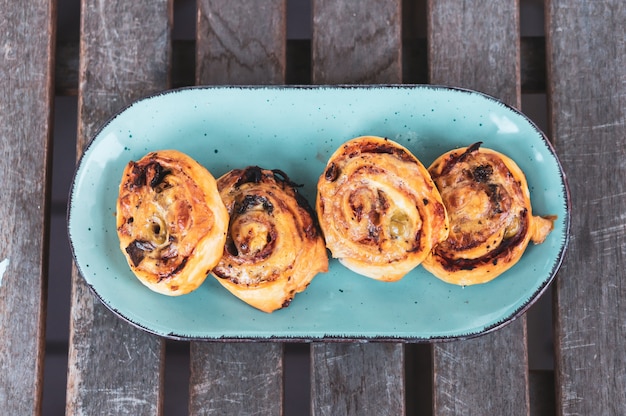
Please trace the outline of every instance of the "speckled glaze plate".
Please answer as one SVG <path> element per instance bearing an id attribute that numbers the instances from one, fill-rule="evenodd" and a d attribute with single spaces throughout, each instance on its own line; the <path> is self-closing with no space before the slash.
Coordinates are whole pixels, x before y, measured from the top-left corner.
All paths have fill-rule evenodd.
<path id="1" fill-rule="evenodd" d="M 490 97 L 473 91 L 433 86 L 322 86 L 318 87 L 202 87 L 169 91 L 134 102 L 107 122 L 94 137 L 80 160 L 71 190 L 68 214 L 68 229 L 76 264 L 88 285 L 107 307 L 129 322 L 151 333 L 178 339 L 211 340 L 390 340 L 413 342 L 468 338 L 500 328 L 523 313 L 552 281 L 562 261 L 568 240 L 570 207 L 566 179 L 553 148 L 539 129 L 521 113 Z M 284 170 L 295 182 L 303 184 L 302 192 L 313 205 L 317 180 L 332 152 L 346 140 L 361 135 L 385 136 L 406 146 L 427 166 L 443 152 L 478 141 L 513 158 L 527 175 L 534 215 L 557 214 L 554 230 L 541 246 L 530 245 L 520 261 L 511 269 L 490 283 L 462 288 L 442 282 L 419 266 L 397 283 L 383 283 L 354 274 L 332 259 L 328 273 L 317 275 L 306 291 L 297 295 L 289 307 L 270 314 L 262 313 L 232 296 L 211 276 L 192 294 L 171 298 L 146 289 L 132 274 L 118 245 L 114 216 L 118 187 L 124 165 L 154 150 L 172 148 L 188 153 L 217 177 L 232 169 L 253 165 Z"/>

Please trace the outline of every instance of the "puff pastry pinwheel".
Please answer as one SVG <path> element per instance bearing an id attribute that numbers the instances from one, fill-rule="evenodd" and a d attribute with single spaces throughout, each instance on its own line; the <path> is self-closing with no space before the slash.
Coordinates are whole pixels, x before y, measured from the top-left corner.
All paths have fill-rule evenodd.
<path id="1" fill-rule="evenodd" d="M 212 275 L 231 293 L 251 306 L 268 313 L 288 306 L 296 294 L 305 290 L 317 273 L 328 271 L 328 258 L 322 237 L 310 205 L 297 190 L 295 185 L 281 170 L 267 170 L 253 165 L 243 169 L 232 170 L 218 179 L 218 189 L 230 215 L 228 234 L 223 257 L 212 271 Z"/>
<path id="2" fill-rule="evenodd" d="M 450 219 L 450 232 L 448 238 L 434 248 L 430 255 L 423 263 L 424 268 L 446 282 L 461 285 L 470 285 L 488 282 L 507 270 L 519 261 L 530 240 L 537 244 L 542 243 L 553 228 L 554 216 L 541 217 L 532 215 L 529 190 L 524 173 L 513 160 L 499 152 L 482 147 L 480 141 L 470 146 L 449 151 L 436 159 L 428 170 L 440 191 Z"/>
<path id="3" fill-rule="evenodd" d="M 349 269 L 359 274 L 381 281 L 397 281 L 422 262 L 435 244 L 445 239 L 448 233 L 448 218 L 440 195 L 425 167 L 408 149 L 391 140 L 374 136 L 362 136 L 347 141 L 332 154 L 318 181 L 317 190 L 316 209 L 327 247 L 333 256 Z"/>
<path id="4" fill-rule="evenodd" d="M 149 153 L 139 160 L 129 162 L 124 170 L 119 189 L 116 215 L 117 231 L 121 248 L 131 269 L 140 281 L 155 292 L 171 296 L 186 294 L 196 289 L 206 278 L 210 270 L 221 258 L 226 237 L 228 214 L 218 192 L 216 182 L 211 173 L 186 154 L 173 150 L 164 150 Z"/>

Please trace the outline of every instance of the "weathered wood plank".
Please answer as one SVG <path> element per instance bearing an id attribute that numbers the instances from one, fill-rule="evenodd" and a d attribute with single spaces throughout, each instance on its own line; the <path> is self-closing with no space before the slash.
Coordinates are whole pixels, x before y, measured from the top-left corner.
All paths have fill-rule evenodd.
<path id="1" fill-rule="evenodd" d="M 527 358 L 526 351 L 526 324 L 523 317 L 496 332 L 474 339 L 433 346 L 433 415 L 484 414 L 528 415 L 530 406 L 529 401 Z"/>
<path id="2" fill-rule="evenodd" d="M 312 372 L 312 415 L 401 415 L 405 413 L 404 374 L 404 345 L 389 343 L 313 343 L 311 364 Z"/>
<path id="3" fill-rule="evenodd" d="M 198 5 L 196 80 L 198 84 L 208 83 L 215 84 L 283 84 L 285 77 L 286 33 L 286 0 L 276 0 L 265 2 L 256 2 L 252 1 L 236 2 L 224 0 L 199 0 Z"/>
<path id="4" fill-rule="evenodd" d="M 563 166 L 568 175 L 572 203 L 571 236 L 568 255 L 556 281 L 555 294 L 555 359 L 557 391 L 557 414 L 597 414 L 609 415 L 626 414 L 626 355 L 623 348 L 626 343 L 626 272 L 624 267 L 626 252 L 626 237 L 624 215 L 626 208 L 625 158 L 626 153 L 626 3 L 621 0 L 588 1 L 578 0 L 552 0 L 547 2 L 546 16 L 551 132 Z"/>
<path id="5" fill-rule="evenodd" d="M 401 2 L 357 1 L 336 2 L 328 0 L 315 0 L 313 5 L 312 62 L 312 78 L 314 83 L 323 84 L 348 83 L 398 83 L 402 82 Z M 355 415 L 367 414 L 378 415 L 400 415 L 405 413 L 404 363 L 404 348 L 402 344 L 366 343 L 317 343 L 312 343 L 312 414 L 317 415 L 330 415 L 334 414 Z"/>
<path id="6" fill-rule="evenodd" d="M 521 104 L 520 82 L 520 48 L 518 2 L 514 0 L 505 0 L 486 2 L 475 0 L 460 2 L 452 0 L 429 0 L 428 7 L 429 35 L 428 40 L 429 72 L 430 82 L 456 85 L 474 89 L 493 95 L 505 102 L 519 108 Z"/>
<path id="7" fill-rule="evenodd" d="M 545 76 L 545 37 L 521 37 L 521 83 L 522 93 L 542 93 L 546 91 Z M 66 42 L 58 42 L 55 65 L 56 85 L 55 84 L 56 95 L 67 96 L 76 95 L 78 87 L 78 42 Z M 287 62 L 285 78 L 287 84 L 311 84 L 311 43 L 310 39 L 288 39 L 286 47 Z M 425 37 L 405 38 L 403 42 L 403 83 L 427 83 L 427 42 Z M 171 82 L 173 88 L 193 85 L 195 80 L 195 40 L 172 40 L 172 57 Z M 407 19 L 406 15 L 403 11 L 403 19 Z"/>
<path id="8" fill-rule="evenodd" d="M 198 84 L 284 84 L 286 63 L 285 52 L 286 4 L 284 0 L 276 0 L 264 2 L 234 2 L 226 0 L 198 0 L 198 24 L 196 50 L 196 79 Z M 202 343 L 196 342 L 191 344 L 190 414 L 282 415 L 283 410 L 283 345 L 279 343 Z"/>
<path id="9" fill-rule="evenodd" d="M 316 84 L 340 84 L 345 83 L 368 84 L 401 83 L 402 77 L 401 0 L 385 2 L 351 0 L 339 2 L 328 0 L 314 0 L 313 4 L 312 65 L 312 81 Z"/>
<path id="10" fill-rule="evenodd" d="M 429 30 L 429 74 L 431 83 L 452 85 L 475 89 L 495 96 L 507 103 L 519 108 L 521 103 L 520 82 L 520 56 L 518 2 L 513 0 L 487 2 L 476 0 L 461 2 L 453 0 L 430 0 L 428 7 Z M 529 413 L 528 366 L 525 315 L 504 328 L 471 340 L 433 345 L 433 364 L 434 414 L 490 414 L 525 415 Z"/>
<path id="11" fill-rule="evenodd" d="M 39 0 L 27 3 L 1 0 L 0 43 L 0 153 L 0 187 L 2 194 L 0 201 L 0 305 L 0 407 L 4 414 L 26 415 L 40 413 L 43 379 L 44 333 L 46 299 L 46 280 L 49 218 L 49 163 L 52 152 L 49 145 L 52 131 L 53 79 L 53 67 L 55 32 L 55 11 L 50 2 Z"/>
<path id="12" fill-rule="evenodd" d="M 123 1 L 82 0 L 81 62 L 79 72 L 79 121 L 77 151 L 79 155 L 98 127 L 117 111 L 141 96 L 167 88 L 170 48 L 171 3 L 167 0 Z M 72 277 L 72 300 L 67 402 L 67 415 L 116 414 L 160 414 L 162 405 L 162 386 L 164 348 L 163 341 L 159 338 L 141 331 L 117 318 L 101 304 L 89 290 L 83 279 L 75 270 Z"/>
<path id="13" fill-rule="evenodd" d="M 192 342 L 191 350 L 190 415 L 282 415 L 283 399 L 283 345 L 279 343 L 208 343 Z"/>

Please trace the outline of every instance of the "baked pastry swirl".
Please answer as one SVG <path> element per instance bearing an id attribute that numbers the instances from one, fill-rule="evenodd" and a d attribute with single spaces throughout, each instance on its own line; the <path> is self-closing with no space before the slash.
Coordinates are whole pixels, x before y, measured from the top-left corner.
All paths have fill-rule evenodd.
<path id="1" fill-rule="evenodd" d="M 448 238 L 434 248 L 430 255 L 423 263 L 424 268 L 446 282 L 461 285 L 469 285 L 488 282 L 510 268 L 519 260 L 530 241 L 538 244 L 543 242 L 552 229 L 555 216 L 541 217 L 532 215 L 530 196 L 525 175 L 513 160 L 499 152 L 481 147 L 479 142 L 470 146 L 453 150 L 442 155 L 433 162 L 428 170 L 440 191 L 450 219 L 450 232 Z"/>
<path id="2" fill-rule="evenodd" d="M 129 162 L 124 170 L 119 189 L 116 215 L 117 231 L 121 248 L 131 269 L 141 282 L 154 291 L 168 295 L 181 295 L 193 291 L 204 281 L 210 270 L 221 258 L 226 237 L 228 214 L 218 192 L 215 179 L 208 171 L 189 156 L 174 150 L 164 150 L 150 153 L 139 160 Z"/>
<path id="3" fill-rule="evenodd" d="M 263 169 L 257 166 L 250 166 L 244 169 L 233 170 L 218 179 L 218 189 L 230 216 L 227 239 L 223 256 L 211 273 L 230 292 L 253 307 L 268 313 L 288 306 L 297 292 L 302 292 L 309 284 L 315 275 L 328 270 L 328 258 L 322 237 L 310 205 L 282 171 Z"/>
<path id="4" fill-rule="evenodd" d="M 445 239 L 448 233 L 448 219 L 440 194 L 424 166 L 408 149 L 390 140 L 374 136 L 361 136 L 346 142 L 332 154 L 323 173 L 318 180 L 316 206 L 318 218 L 325 237 L 326 244 L 333 256 L 349 269 L 364 276 L 383 281 L 397 281 L 422 262 L 434 245 Z"/>

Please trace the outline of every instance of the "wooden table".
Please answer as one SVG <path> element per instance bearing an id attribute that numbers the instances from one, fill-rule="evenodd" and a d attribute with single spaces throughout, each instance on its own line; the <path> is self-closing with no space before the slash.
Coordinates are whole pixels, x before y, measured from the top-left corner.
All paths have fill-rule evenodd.
<path id="1" fill-rule="evenodd" d="M 413 82 L 457 85 L 486 92 L 520 108 L 522 91 L 539 89 L 548 93 L 549 135 L 567 174 L 572 198 L 571 240 L 567 256 L 553 286 L 555 370 L 545 377 L 528 370 L 527 322 L 524 316 L 502 329 L 472 340 L 436 344 L 366 343 L 304 343 L 310 354 L 310 410 L 315 415 L 475 414 L 480 415 L 552 414 L 626 415 L 626 77 L 626 3 L 622 0 L 547 0 L 545 7 L 545 38 L 521 38 L 517 0 L 431 0 L 426 3 L 407 0 L 312 0 L 311 41 L 297 42 L 286 40 L 286 1 L 197 0 L 196 46 L 172 41 L 173 9 L 172 0 L 82 0 L 81 38 L 78 49 L 55 44 L 56 10 L 54 1 L 35 0 L 28 2 L 0 0 L 0 335 L 0 413 L 18 415 L 41 413 L 48 260 L 50 220 L 51 135 L 55 93 L 78 93 L 78 153 L 105 119 L 137 98 L 172 87 L 190 84 L 383 83 Z M 134 415 L 162 414 L 164 396 L 165 340 L 143 332 L 114 317 L 89 291 L 81 276 L 73 272 L 67 394 L 67 415 L 123 414 Z M 189 414 L 283 414 L 285 345 L 280 343 L 194 343 L 190 345 Z M 76 78 L 72 78 L 72 50 L 81 56 Z"/>

